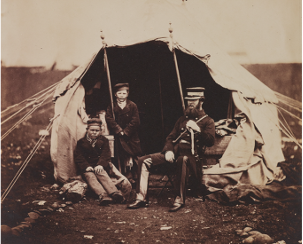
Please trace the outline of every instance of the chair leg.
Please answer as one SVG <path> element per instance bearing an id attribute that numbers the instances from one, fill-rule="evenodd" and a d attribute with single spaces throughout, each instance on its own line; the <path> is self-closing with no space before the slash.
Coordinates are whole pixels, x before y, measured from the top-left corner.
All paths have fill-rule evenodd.
<path id="1" fill-rule="evenodd" d="M 174 189 L 174 185 L 170 175 L 169 174 L 165 175 L 162 177 L 161 182 L 165 176 L 169 177 L 168 178 L 168 179 L 165 184 L 161 189 L 161 190 L 157 195 L 157 197 L 163 192 L 164 188 L 167 188 L 167 183 L 168 185 L 169 181 Z"/>
<path id="2" fill-rule="evenodd" d="M 170 180 L 166 181 L 165 185 L 161 188 L 161 190 L 157 195 L 157 197 L 160 196 L 164 189 L 164 187 L 165 189 L 167 185 L 169 181 Z"/>

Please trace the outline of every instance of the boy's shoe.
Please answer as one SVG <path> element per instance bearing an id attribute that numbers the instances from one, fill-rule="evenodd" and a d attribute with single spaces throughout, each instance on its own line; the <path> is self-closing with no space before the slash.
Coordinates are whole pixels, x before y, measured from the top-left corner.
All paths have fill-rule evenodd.
<path id="1" fill-rule="evenodd" d="M 115 203 L 122 203 L 124 200 L 123 196 L 118 192 L 114 192 L 111 196 L 111 197 Z"/>
<path id="2" fill-rule="evenodd" d="M 100 195 L 99 198 L 99 203 L 101 206 L 105 206 L 110 204 L 113 203 L 113 199 L 107 196 L 104 196 Z"/>

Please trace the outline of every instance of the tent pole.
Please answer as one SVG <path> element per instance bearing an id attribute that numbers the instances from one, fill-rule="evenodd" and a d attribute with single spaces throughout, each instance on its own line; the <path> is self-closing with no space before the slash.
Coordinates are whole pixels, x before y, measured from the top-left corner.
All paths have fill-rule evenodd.
<path id="1" fill-rule="evenodd" d="M 182 87 L 181 82 L 179 71 L 178 66 L 176 54 L 174 49 L 173 48 L 174 61 L 177 75 L 179 88 L 181 100 L 183 111 L 185 110 L 185 105 L 183 97 Z"/>
<path id="2" fill-rule="evenodd" d="M 108 60 L 106 49 L 104 46 L 104 59 L 106 68 L 108 83 L 109 90 L 111 103 L 112 114 L 114 119 L 115 119 L 114 108 L 113 97 L 112 92 L 112 88 L 110 74 Z M 119 155 L 118 155 L 117 160 L 118 158 L 118 169 L 120 173 L 121 171 L 121 165 Z M 119 148 L 115 149 L 118 150 L 118 149 Z M 118 154 L 119 154 L 120 153 L 116 153 Z"/>
<path id="3" fill-rule="evenodd" d="M 112 89 L 110 75 L 108 60 L 106 49 L 106 45 L 105 37 L 102 30 L 101 29 L 101 34 L 100 36 L 102 40 L 102 42 L 104 49 L 104 60 L 106 68 L 107 75 L 108 81 L 109 90 L 111 102 L 111 107 L 112 111 L 113 119 L 115 119 L 114 108 L 113 97 L 112 93 Z M 118 150 L 117 146 L 116 148 L 116 149 L 118 156 L 117 155 L 118 163 L 118 169 L 121 173 L 121 165 Z M 117 145 L 117 143 L 115 144 Z"/>
<path id="4" fill-rule="evenodd" d="M 114 108 L 113 98 L 112 91 L 111 81 L 109 67 L 107 55 L 106 48 L 104 48 L 104 58 L 106 69 L 108 82 L 110 97 L 111 103 L 111 107 L 114 120 L 115 119 Z"/>
<path id="5" fill-rule="evenodd" d="M 159 72 L 158 70 L 159 78 L 159 88 L 160 98 L 161 114 L 162 130 L 162 137 L 164 137 L 164 123 L 163 108 L 162 93 L 161 85 L 161 81 Z"/>
<path id="6" fill-rule="evenodd" d="M 185 106 L 183 96 L 181 81 L 179 71 L 177 60 L 177 59 L 174 47 L 173 36 L 173 31 L 172 24 L 170 21 L 169 25 L 170 25 L 168 30 L 169 30 L 170 35 L 169 33 L 170 38 L 169 47 L 170 51 L 173 52 L 174 60 L 177 76 L 179 88 L 181 98 L 181 102 L 183 110 L 183 111 L 185 110 Z"/>

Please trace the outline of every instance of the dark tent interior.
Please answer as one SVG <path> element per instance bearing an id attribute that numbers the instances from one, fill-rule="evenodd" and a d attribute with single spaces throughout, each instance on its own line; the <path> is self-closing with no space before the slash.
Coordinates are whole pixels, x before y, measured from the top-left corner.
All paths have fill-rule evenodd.
<path id="1" fill-rule="evenodd" d="M 129 99 L 136 103 L 138 107 L 141 123 L 139 134 L 141 141 L 142 149 L 144 153 L 154 153 L 162 150 L 166 136 L 169 134 L 178 118 L 183 114 L 176 70 L 174 62 L 173 54 L 164 43 L 154 41 L 146 43 L 125 47 L 117 47 L 107 48 L 108 59 L 112 88 L 115 84 L 127 82 L 130 86 Z M 186 87 L 205 87 L 205 100 L 203 107 L 207 114 L 216 121 L 227 118 L 227 113 L 230 96 L 230 91 L 218 85 L 212 78 L 205 64 L 195 57 L 176 50 L 176 53 L 182 86 L 183 95 L 186 95 Z M 100 50 L 91 66 L 81 80 L 86 92 L 86 109 L 88 114 L 94 115 L 97 111 L 106 110 L 110 103 L 109 90 L 107 76 L 104 64 L 104 49 Z M 101 83 L 101 87 L 93 88 L 97 82 Z"/>

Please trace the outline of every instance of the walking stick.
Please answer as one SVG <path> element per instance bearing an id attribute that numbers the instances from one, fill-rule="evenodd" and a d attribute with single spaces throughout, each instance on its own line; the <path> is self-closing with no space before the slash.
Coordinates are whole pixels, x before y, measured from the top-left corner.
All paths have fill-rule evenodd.
<path id="1" fill-rule="evenodd" d="M 191 136 L 191 150 L 193 156 L 195 154 L 194 145 L 194 133 L 193 129 L 189 129 Z"/>
<path id="2" fill-rule="evenodd" d="M 108 82 L 110 98 L 111 102 L 111 107 L 112 111 L 113 119 L 115 119 L 114 108 L 113 98 L 112 91 L 112 87 L 111 83 L 110 72 L 109 67 L 107 54 L 106 49 L 106 43 L 104 39 L 105 38 L 101 29 L 101 33 L 100 37 L 101 37 L 104 49 L 104 61 L 106 69 Z M 118 158 L 118 168 L 121 173 L 121 165 L 119 155 L 118 155 L 117 160 Z M 118 147 L 116 147 L 117 152 L 118 151 Z M 116 153 L 118 154 L 119 154 L 120 153 Z"/>

